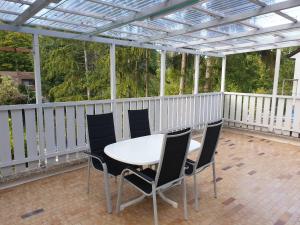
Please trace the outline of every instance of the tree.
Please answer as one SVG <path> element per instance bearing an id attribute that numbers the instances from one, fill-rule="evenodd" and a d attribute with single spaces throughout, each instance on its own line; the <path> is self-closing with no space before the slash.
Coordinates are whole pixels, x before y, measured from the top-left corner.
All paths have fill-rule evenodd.
<path id="1" fill-rule="evenodd" d="M 19 104 L 26 103 L 26 97 L 20 93 L 17 87 L 14 82 L 10 77 L 6 76 L 2 76 L 1 78 L 0 76 L 0 104 L 2 105 Z"/>

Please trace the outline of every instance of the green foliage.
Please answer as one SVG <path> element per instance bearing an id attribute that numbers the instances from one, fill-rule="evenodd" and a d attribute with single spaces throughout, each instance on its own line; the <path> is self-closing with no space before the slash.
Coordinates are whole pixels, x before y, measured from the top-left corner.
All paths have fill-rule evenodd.
<path id="1" fill-rule="evenodd" d="M 89 95 L 90 99 L 110 99 L 110 64 L 109 45 L 105 44 L 86 42 L 48 37 L 40 37 L 41 73 L 43 98 L 49 101 L 68 101 L 87 100 Z M 159 96 L 160 70 L 160 51 L 139 48 L 116 46 L 117 98 Z M 258 93 L 272 93 L 275 58 L 275 50 L 233 55 L 227 56 L 226 85 L 226 91 Z M 199 91 L 203 93 L 205 82 L 209 83 L 208 91 L 220 91 L 221 63 L 221 58 L 207 57 L 200 56 L 200 72 Z M 167 52 L 166 79 L 165 91 L 166 95 L 175 95 L 179 94 L 182 54 Z M 1 86 L 0 104 L 31 103 L 35 101 L 34 92 L 22 86 L 17 88 L 11 81 L 5 81 Z M 33 71 L 33 63 L 32 54 L 22 53 L 0 52 L 0 70 L 23 71 Z M 32 36 L 19 33 L 0 31 L 0 47 L 21 47 L 32 48 Z M 282 81 L 288 78 L 293 78 L 294 68 L 294 61 L 286 57 L 294 48 L 283 49 L 279 82 L 278 93 L 281 93 Z M 192 94 L 194 82 L 194 56 L 187 54 L 184 78 L 185 78 L 183 94 Z M 285 87 L 285 93 L 291 94 L 292 83 L 288 83 Z M 207 68 L 210 73 L 209 79 L 204 79 Z M 209 59 L 210 67 L 206 68 Z"/>
<path id="2" fill-rule="evenodd" d="M 32 54 L 28 53 L 20 53 L 8 52 L 0 51 L 0 71 L 32 71 L 33 69 L 33 61 Z M 32 36 L 27 34 L 21 33 L 2 31 L 0 33 L 0 47 L 12 47 L 16 48 L 19 47 L 28 48 L 32 48 Z"/>
<path id="3" fill-rule="evenodd" d="M 15 104 L 21 104 L 26 102 L 26 97 L 20 93 L 17 87 L 14 82 L 10 77 L 4 76 L 2 77 L 0 77 L 0 103 L 4 105 Z"/>

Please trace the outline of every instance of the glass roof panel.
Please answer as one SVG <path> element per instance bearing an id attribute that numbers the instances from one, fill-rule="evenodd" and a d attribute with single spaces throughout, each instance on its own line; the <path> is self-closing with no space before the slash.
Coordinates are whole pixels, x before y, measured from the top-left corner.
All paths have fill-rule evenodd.
<path id="1" fill-rule="evenodd" d="M 136 26 L 129 24 L 127 25 L 126 25 L 116 29 L 113 30 L 117 31 L 116 30 L 121 32 L 124 31 L 122 32 L 127 32 L 135 34 L 140 34 L 144 36 L 148 36 L 161 35 L 165 33 L 157 31 L 156 31 L 149 29 L 144 28 L 142 27 Z"/>
<path id="2" fill-rule="evenodd" d="M 183 24 L 181 24 L 174 22 L 163 19 L 158 19 L 150 20 L 152 19 L 148 19 L 143 21 L 146 25 L 147 24 L 159 27 L 159 28 L 164 29 L 169 32 L 177 30 L 182 29 L 185 27 Z"/>
<path id="3" fill-rule="evenodd" d="M 59 20 L 63 22 L 67 22 L 77 24 L 80 26 L 81 25 L 95 27 L 100 27 L 109 23 L 111 21 L 97 19 L 89 17 L 62 12 L 53 10 L 49 11 L 46 10 L 48 9 L 43 9 L 45 10 L 41 10 L 38 14 L 35 15 L 41 19 L 48 19 Z"/>
<path id="4" fill-rule="evenodd" d="M 57 22 L 43 20 L 41 19 L 33 19 L 33 18 L 27 21 L 27 23 L 29 23 L 32 25 L 48 27 L 57 29 L 62 30 L 68 30 L 76 32 L 91 32 L 95 29 L 91 28 L 85 27 L 82 26 L 69 24 Z"/>
<path id="5" fill-rule="evenodd" d="M 217 32 L 215 32 L 211 30 L 204 29 L 196 32 L 188 33 L 190 34 L 194 36 L 194 37 L 205 38 L 212 38 L 217 37 L 224 36 L 224 35 Z"/>
<path id="6" fill-rule="evenodd" d="M 296 7 L 284 10 L 281 12 L 285 13 L 290 16 L 298 20 L 299 22 L 300 20 L 300 6 L 298 7 Z"/>
<path id="7" fill-rule="evenodd" d="M 144 8 L 145 7 L 151 7 L 151 6 L 164 1 L 165 0 L 138 0 L 140 1 L 134 0 L 102 0 L 98 2 L 105 2 L 113 4 L 117 6 L 121 6 L 131 8 L 136 10 L 140 10 Z"/>
<path id="8" fill-rule="evenodd" d="M 143 38 L 145 37 L 143 36 L 142 36 L 131 34 L 125 33 L 114 31 L 107 31 L 103 33 L 100 34 L 102 35 L 112 37 L 114 38 L 125 39 L 138 41 L 142 39 Z"/>
<path id="9" fill-rule="evenodd" d="M 266 3 L 264 4 L 270 5 L 281 2 L 288 1 L 286 0 L 261 0 L 259 1 Z"/>
<path id="10" fill-rule="evenodd" d="M 25 11 L 28 7 L 28 5 L 26 5 L 18 3 L 11 2 L 0 0 L 0 9 L 3 10 L 7 10 L 12 12 L 21 13 Z"/>
<path id="11" fill-rule="evenodd" d="M 214 18 L 210 16 L 199 12 L 199 11 L 192 8 L 193 9 L 187 9 L 175 12 L 175 13 L 165 16 L 165 18 L 173 19 L 178 21 L 182 21 L 183 23 L 187 23 L 193 25 L 205 22 L 207 22 L 213 19 Z"/>
<path id="12" fill-rule="evenodd" d="M 17 17 L 17 15 L 12 15 L 4 13 L 1 13 L 0 11 L 0 20 L 9 22 L 14 21 Z"/>
<path id="13" fill-rule="evenodd" d="M 116 19 L 122 16 L 126 16 L 133 15 L 136 13 L 134 11 L 130 11 L 123 9 L 117 8 L 110 6 L 98 3 L 82 0 L 68 0 L 61 2 L 57 8 L 61 10 L 64 9 L 80 12 L 98 14 L 98 16 L 108 17 L 111 19 Z"/>
<path id="14" fill-rule="evenodd" d="M 203 8 L 211 10 L 216 12 L 221 13 L 225 15 L 231 15 L 240 13 L 254 9 L 259 8 L 257 5 L 252 3 L 247 0 L 209 0 L 211 1 L 206 1 L 200 5 L 203 7 Z"/>
<path id="15" fill-rule="evenodd" d="M 241 24 L 233 23 L 234 24 L 223 25 L 225 26 L 220 26 L 215 28 L 216 30 L 230 34 L 234 34 L 237 33 L 250 31 L 254 29 L 255 28 L 253 28 L 246 26 L 245 26 Z"/>
<path id="16" fill-rule="evenodd" d="M 252 18 L 248 20 L 251 24 L 259 26 L 263 28 L 264 28 L 281 25 L 291 23 L 293 22 L 289 20 L 284 18 L 284 17 L 278 15 L 274 13 L 270 13 L 264 15 L 253 17 Z M 271 21 L 273 22 L 270 22 Z"/>

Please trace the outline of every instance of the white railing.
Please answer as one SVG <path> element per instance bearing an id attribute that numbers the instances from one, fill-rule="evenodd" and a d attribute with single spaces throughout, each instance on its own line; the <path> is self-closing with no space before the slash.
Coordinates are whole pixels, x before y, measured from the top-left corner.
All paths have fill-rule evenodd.
<path id="1" fill-rule="evenodd" d="M 0 106 L 0 172 L 2 176 L 12 174 L 29 169 L 36 168 L 45 163 L 48 164 L 60 163 L 78 156 L 79 151 L 87 149 L 87 137 L 86 114 L 98 114 L 110 112 L 114 113 L 116 137 L 119 140 L 130 138 L 128 116 L 127 109 L 137 109 L 148 108 L 149 112 L 150 128 L 153 133 L 164 132 L 190 126 L 198 129 L 203 127 L 207 122 L 217 120 L 222 118 L 222 93 L 205 93 L 207 94 L 173 96 L 123 99 L 111 100 L 84 101 L 76 102 L 50 103 L 44 103 L 39 106 L 34 104 L 30 105 L 24 105 Z M 40 114 L 42 118 L 38 118 L 38 107 L 42 109 Z M 43 121 L 40 127 L 39 121 Z"/>
<path id="2" fill-rule="evenodd" d="M 224 98 L 224 120 L 227 121 L 227 125 L 234 127 L 240 127 L 248 129 L 252 129 L 266 131 L 270 131 L 279 134 L 297 137 L 299 137 L 300 129 L 300 97 L 284 96 L 278 95 L 275 99 L 275 108 L 273 113 L 272 110 L 272 95 L 259 94 L 237 93 L 226 92 Z"/>

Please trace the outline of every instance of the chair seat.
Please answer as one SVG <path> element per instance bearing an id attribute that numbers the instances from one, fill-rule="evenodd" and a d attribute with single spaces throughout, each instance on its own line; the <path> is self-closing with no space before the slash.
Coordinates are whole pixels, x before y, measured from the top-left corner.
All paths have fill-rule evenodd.
<path id="1" fill-rule="evenodd" d="M 106 156 L 104 157 L 103 157 L 106 164 L 107 165 L 108 173 L 113 175 L 116 176 L 120 175 L 124 169 L 129 168 L 133 168 L 131 169 L 138 168 L 138 166 L 124 163 L 121 162 L 113 159 L 107 156 Z M 103 171 L 102 165 L 98 160 L 94 159 L 93 160 L 93 164 L 96 169 Z"/>
<path id="2" fill-rule="evenodd" d="M 186 175 L 190 175 L 192 174 L 194 169 L 195 161 L 191 160 L 192 159 L 187 159 L 185 166 L 185 173 Z"/>
<path id="3" fill-rule="evenodd" d="M 127 181 L 131 183 L 139 189 L 144 192 L 148 194 L 150 194 L 152 191 L 152 187 L 151 183 L 146 182 L 146 181 L 135 174 L 131 174 L 124 177 Z M 157 172 L 149 168 L 147 168 L 139 172 L 141 175 L 142 176 L 151 182 L 155 180 L 156 173 Z"/>

